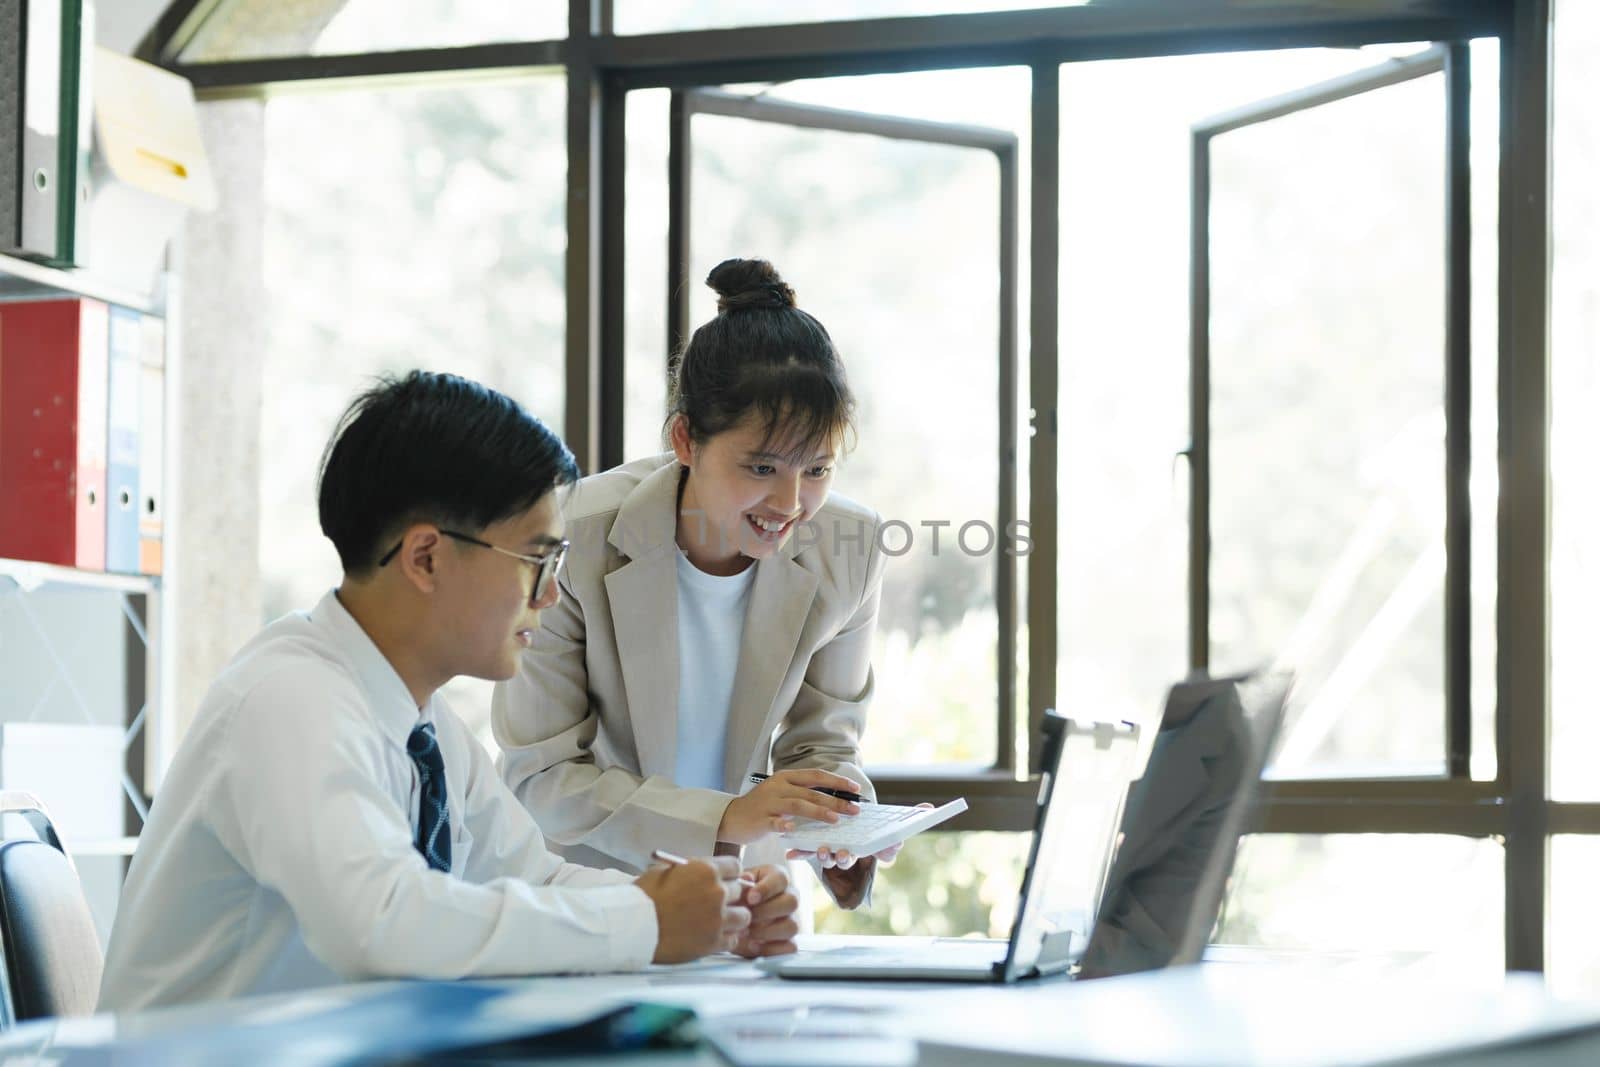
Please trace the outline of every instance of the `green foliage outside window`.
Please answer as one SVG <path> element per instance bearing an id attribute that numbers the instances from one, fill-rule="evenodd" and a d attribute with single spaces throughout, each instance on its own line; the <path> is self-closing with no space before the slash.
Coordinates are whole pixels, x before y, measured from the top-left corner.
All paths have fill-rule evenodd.
<path id="1" fill-rule="evenodd" d="M 823 893 L 814 894 L 816 932 L 830 934 L 917 934 L 939 936 L 1007 937 L 1014 917 L 1030 834 L 987 832 L 931 833 L 911 839 L 893 864 L 878 873 L 871 907 L 848 912 L 835 908 Z"/>

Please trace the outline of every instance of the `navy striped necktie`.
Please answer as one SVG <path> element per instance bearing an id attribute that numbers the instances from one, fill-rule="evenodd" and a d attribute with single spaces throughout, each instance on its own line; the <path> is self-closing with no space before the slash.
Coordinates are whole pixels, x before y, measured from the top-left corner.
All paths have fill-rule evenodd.
<path id="1" fill-rule="evenodd" d="M 408 739 L 407 750 L 416 766 L 420 783 L 419 819 L 416 829 L 415 846 L 433 869 L 449 873 L 451 866 L 451 841 L 445 773 L 442 755 L 431 723 L 422 723 L 413 729 Z"/>

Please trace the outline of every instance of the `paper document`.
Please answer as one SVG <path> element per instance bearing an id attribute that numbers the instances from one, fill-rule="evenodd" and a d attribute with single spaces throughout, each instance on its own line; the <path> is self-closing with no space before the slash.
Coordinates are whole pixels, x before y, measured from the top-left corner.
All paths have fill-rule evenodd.
<path id="1" fill-rule="evenodd" d="M 839 823 L 831 824 L 818 820 L 801 819 L 796 821 L 795 829 L 779 836 L 778 840 L 788 848 L 813 851 L 820 847 L 848 851 L 859 856 L 874 854 L 944 822 L 967 809 L 965 798 L 958 798 L 933 809 L 862 802 L 858 815 L 841 815 Z"/>

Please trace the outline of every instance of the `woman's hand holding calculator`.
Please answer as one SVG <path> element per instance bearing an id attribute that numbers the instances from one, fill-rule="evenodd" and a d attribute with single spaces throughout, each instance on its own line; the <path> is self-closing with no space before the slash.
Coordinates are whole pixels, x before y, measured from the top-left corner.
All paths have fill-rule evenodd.
<path id="1" fill-rule="evenodd" d="M 824 869 L 836 868 L 842 870 L 850 870 L 860 858 L 844 848 L 831 848 L 826 845 L 820 845 L 813 850 L 796 848 L 788 850 L 785 857 L 790 859 L 815 857 Z M 886 865 L 893 862 L 904 844 L 903 840 L 873 854 L 869 857 Z M 931 810 L 934 806 L 928 802 L 915 805 L 918 810 Z"/>
<path id="2" fill-rule="evenodd" d="M 837 824 L 841 817 L 859 813 L 861 807 L 853 800 L 819 791 L 830 790 L 856 797 L 858 784 L 842 776 L 815 769 L 782 770 L 766 778 L 748 792 L 734 799 L 725 810 L 717 834 L 718 840 L 743 845 L 751 843 L 771 833 L 786 833 L 803 819 Z"/>
<path id="3" fill-rule="evenodd" d="M 826 882 L 837 904 L 846 910 L 858 907 L 864 901 L 876 864 L 892 862 L 904 844 L 902 840 L 869 855 L 860 856 L 847 849 L 824 843 L 830 835 L 830 828 L 815 824 L 801 835 L 823 839 L 813 847 L 792 848 L 785 854 L 791 859 L 816 857 L 820 878 Z M 841 838 L 851 836 L 857 828 L 847 826 L 851 820 L 847 818 L 844 825 L 833 828 Z M 891 810 L 889 806 L 872 805 L 873 818 Z M 903 812 L 933 808 L 928 804 L 921 804 L 915 809 L 891 809 Z"/>

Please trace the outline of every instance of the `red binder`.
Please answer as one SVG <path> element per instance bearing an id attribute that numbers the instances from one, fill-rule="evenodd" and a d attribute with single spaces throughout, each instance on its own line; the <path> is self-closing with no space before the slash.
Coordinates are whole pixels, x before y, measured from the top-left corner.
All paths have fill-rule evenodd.
<path id="1" fill-rule="evenodd" d="M 0 303 L 0 556 L 103 571 L 106 543 L 106 475 L 108 376 L 108 307 L 84 298 Z"/>

